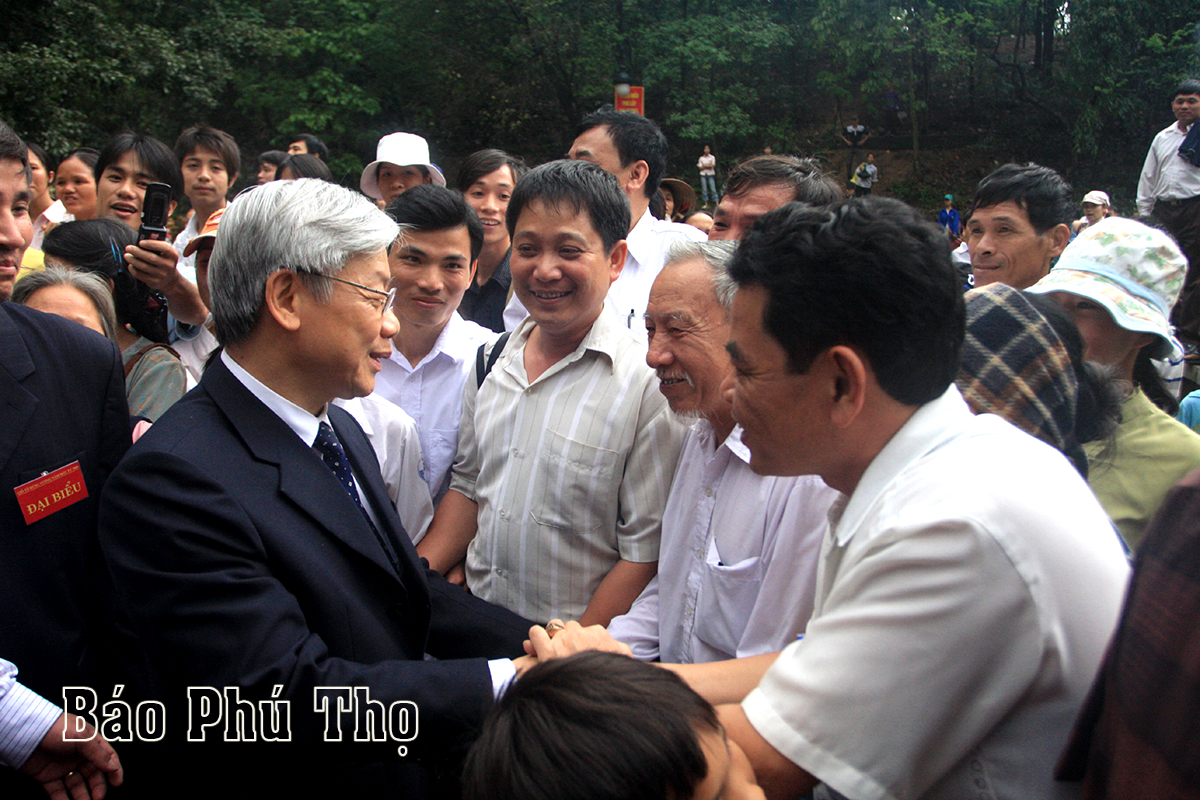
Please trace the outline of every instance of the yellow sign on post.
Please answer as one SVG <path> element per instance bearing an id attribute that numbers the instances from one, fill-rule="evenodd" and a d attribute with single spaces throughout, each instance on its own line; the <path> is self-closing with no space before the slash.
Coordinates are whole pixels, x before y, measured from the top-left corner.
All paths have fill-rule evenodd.
<path id="1" fill-rule="evenodd" d="M 630 86 L 628 95 L 624 96 L 618 93 L 615 94 L 614 107 L 620 111 L 632 111 L 644 116 L 644 95 L 642 86 Z"/>

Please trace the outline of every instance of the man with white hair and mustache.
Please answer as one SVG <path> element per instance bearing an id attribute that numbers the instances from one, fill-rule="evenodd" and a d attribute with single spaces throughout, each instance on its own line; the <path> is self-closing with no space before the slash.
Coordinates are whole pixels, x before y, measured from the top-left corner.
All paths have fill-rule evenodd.
<path id="1" fill-rule="evenodd" d="M 734 372 L 725 346 L 729 333 L 729 313 L 736 287 L 724 270 L 736 242 L 675 243 L 651 290 L 645 320 L 649 342 L 647 364 L 657 371 L 660 390 L 677 416 L 694 421 L 685 437 L 664 513 L 658 572 L 627 613 L 612 619 L 608 633 L 630 646 L 636 658 L 672 663 L 698 663 L 776 652 L 802 635 L 812 611 L 817 558 L 829 508 L 837 494 L 817 476 L 777 477 L 754 475 L 749 466 L 750 454 L 733 419 L 731 397 L 722 389 Z"/>

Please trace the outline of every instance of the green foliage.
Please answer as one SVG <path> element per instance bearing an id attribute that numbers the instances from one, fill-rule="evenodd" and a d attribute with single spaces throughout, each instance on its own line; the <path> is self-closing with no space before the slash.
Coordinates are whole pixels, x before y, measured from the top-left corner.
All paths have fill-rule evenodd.
<path id="1" fill-rule="evenodd" d="M 624 68 L 646 89 L 646 113 L 662 124 L 673 146 L 673 173 L 691 172 L 701 143 L 713 143 L 724 167 L 770 143 L 777 151 L 809 151 L 842 145 L 831 133 L 841 110 L 856 112 L 878 129 L 886 90 L 898 93 L 911 130 L 895 132 L 879 147 L 923 149 L 952 133 L 987 140 L 1015 158 L 1033 158 L 1117 185 L 1132 182 L 1151 135 L 1170 120 L 1165 94 L 1176 79 L 1197 72 L 1194 0 L 1156 0 L 1152 13 L 1139 0 L 609 0 L 584 6 L 567 0 L 200 0 L 180 4 L 157 0 L 9 0 L 0 39 L 0 118 L 56 153 L 81 144 L 97 145 L 125 126 L 147 130 L 170 144 L 185 126 L 205 121 L 233 133 L 247 155 L 247 169 L 260 149 L 282 148 L 300 131 L 312 131 L 330 144 L 334 173 L 351 185 L 383 133 L 406 129 L 427 136 L 437 161 L 452 174 L 456 159 L 480 147 L 501 146 L 537 162 L 562 154 L 580 117 L 612 98 L 612 74 Z M 919 175 L 910 191 L 922 199 Z"/>

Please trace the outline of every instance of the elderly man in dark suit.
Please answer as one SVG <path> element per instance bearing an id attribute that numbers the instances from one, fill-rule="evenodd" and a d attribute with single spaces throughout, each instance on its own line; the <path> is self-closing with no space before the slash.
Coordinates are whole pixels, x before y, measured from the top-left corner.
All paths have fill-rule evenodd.
<path id="1" fill-rule="evenodd" d="M 242 710 L 224 687 L 237 687 L 237 699 L 255 703 L 232 742 L 216 751 L 168 729 L 162 755 L 145 767 L 177 793 L 258 797 L 367 790 L 374 796 L 432 797 L 445 754 L 464 742 L 508 676 L 530 623 L 453 588 L 419 561 L 387 494 L 374 453 L 361 428 L 330 400 L 369 394 L 396 329 L 386 249 L 398 235 L 398 226 L 366 199 L 324 181 L 273 182 L 245 193 L 228 206 L 211 260 L 209 278 L 216 333 L 225 348 L 196 388 L 141 438 L 112 477 L 101 504 L 101 544 L 116 584 L 119 616 L 129 635 L 130 668 L 145 676 L 139 688 L 165 704 L 168 723 L 182 725 L 197 708 L 193 686 Z M 267 720 L 254 712 L 270 699 L 290 701 L 290 731 L 267 733 Z M 415 704 L 406 734 L 416 738 L 397 745 L 399 718 L 388 713 L 399 700 Z M 224 723 L 202 731 L 191 720 L 191 738 L 229 741 Z"/>
<path id="2" fill-rule="evenodd" d="M 64 685 L 94 684 L 106 680 L 103 624 L 95 601 L 103 590 L 104 572 L 96 540 L 97 500 L 104 482 L 129 445 L 130 431 L 120 356 L 114 344 L 73 321 L 3 302 L 0 307 L 0 485 L 0 581 L 5 605 L 0 617 L 0 656 L 19 665 L 21 683 L 52 701 L 60 702 Z M 29 177 L 25 144 L 5 125 L 0 122 L 0 301 L 9 297 L 21 257 L 32 234 L 28 213 Z M 43 797 L 42 786 L 0 765 L 0 798 Z M 0 746 L 10 744 L 9 735 L 0 731 Z"/>

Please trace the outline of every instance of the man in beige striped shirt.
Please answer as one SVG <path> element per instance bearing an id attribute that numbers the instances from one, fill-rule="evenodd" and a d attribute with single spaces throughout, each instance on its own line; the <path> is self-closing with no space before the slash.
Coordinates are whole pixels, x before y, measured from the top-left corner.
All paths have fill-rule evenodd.
<path id="1" fill-rule="evenodd" d="M 623 268 L 630 215 L 628 201 L 613 177 L 591 163 L 560 161 L 541 166 L 522 179 L 510 200 L 507 223 L 513 240 L 512 269 L 514 290 L 531 314 L 515 331 L 484 382 L 468 380 L 451 486 L 418 550 L 437 571 L 449 572 L 466 557 L 466 583 L 474 594 L 533 619 L 565 618 L 603 624 L 627 609 L 656 572 L 662 512 L 684 432 L 657 389 L 655 375 L 644 363 L 645 350 L 605 306 L 606 293 Z"/>

